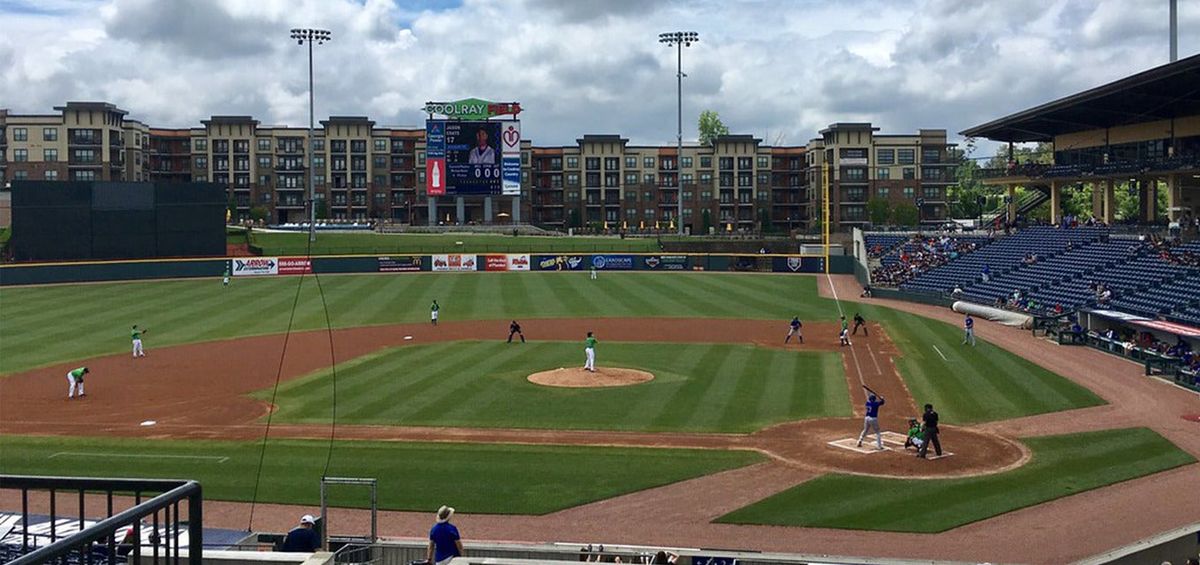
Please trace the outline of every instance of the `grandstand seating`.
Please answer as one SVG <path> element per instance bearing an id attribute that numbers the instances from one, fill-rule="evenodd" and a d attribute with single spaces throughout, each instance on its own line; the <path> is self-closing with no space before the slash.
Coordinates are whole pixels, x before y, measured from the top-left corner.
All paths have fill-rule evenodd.
<path id="1" fill-rule="evenodd" d="M 1014 269 L 994 276 L 990 282 L 983 282 L 965 287 L 963 297 L 976 302 L 990 303 L 1001 297 L 1009 296 L 1016 289 L 1045 305 L 1061 304 L 1065 307 L 1082 304 L 1092 297 L 1091 291 L 1084 285 L 1084 294 L 1058 294 L 1059 283 L 1067 282 L 1124 261 L 1130 257 L 1131 249 L 1139 249 L 1137 242 L 1128 240 L 1115 240 L 1084 244 L 1048 258 L 1041 258 L 1032 265 L 1021 265 Z"/>
<path id="2" fill-rule="evenodd" d="M 895 234 L 869 233 L 864 235 L 864 244 L 870 257 L 877 258 L 890 254 L 897 246 L 906 241 L 911 237 L 909 234 Z"/>

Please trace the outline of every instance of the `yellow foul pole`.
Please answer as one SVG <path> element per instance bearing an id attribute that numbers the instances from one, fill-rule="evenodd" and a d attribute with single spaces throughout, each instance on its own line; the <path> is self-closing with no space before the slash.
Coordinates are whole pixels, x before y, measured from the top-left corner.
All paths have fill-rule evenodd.
<path id="1" fill-rule="evenodd" d="M 830 254 L 829 250 L 830 240 L 830 170 L 828 162 L 823 162 L 822 205 L 822 224 L 824 256 L 824 269 L 826 274 L 830 274 Z"/>

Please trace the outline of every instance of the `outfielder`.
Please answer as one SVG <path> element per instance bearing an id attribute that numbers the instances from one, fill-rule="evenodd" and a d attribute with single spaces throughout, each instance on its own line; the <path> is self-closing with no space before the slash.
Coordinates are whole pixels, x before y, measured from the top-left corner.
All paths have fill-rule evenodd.
<path id="1" fill-rule="evenodd" d="M 789 325 L 790 326 L 787 334 L 785 338 L 785 345 L 794 336 L 798 338 L 798 343 L 803 343 L 803 337 L 801 332 L 802 324 L 798 317 L 799 316 L 794 316 Z"/>
<path id="2" fill-rule="evenodd" d="M 593 280 L 597 280 L 597 270 L 595 266 L 593 264 L 590 269 L 590 279 Z"/>
<path id="3" fill-rule="evenodd" d="M 869 388 L 864 385 L 862 387 L 870 393 L 865 404 L 866 412 L 864 419 L 864 427 L 857 442 L 857 446 L 861 447 L 864 439 L 871 430 L 876 434 L 878 451 L 884 449 L 880 427 L 878 421 L 878 409 L 886 403 L 882 396 L 878 396 Z"/>
<path id="4" fill-rule="evenodd" d="M 974 321 L 971 315 L 967 314 L 964 320 L 964 338 L 962 344 L 965 345 L 969 343 L 971 346 L 975 346 L 976 342 L 974 332 Z"/>
<path id="5" fill-rule="evenodd" d="M 431 324 L 435 326 L 438 324 L 438 320 L 440 307 L 435 299 L 431 307 Z"/>
<path id="6" fill-rule="evenodd" d="M 228 287 L 230 283 L 231 269 L 229 264 L 227 262 L 223 275 L 223 286 Z"/>
<path id="7" fill-rule="evenodd" d="M 133 325 L 131 330 L 132 352 L 134 358 L 143 357 L 145 356 L 143 349 L 142 334 L 147 333 L 148 330 L 144 329 L 139 329 L 137 325 Z"/>
<path id="8" fill-rule="evenodd" d="M 585 340 L 585 362 L 584 369 L 595 373 L 595 348 L 597 341 L 592 332 L 589 331 Z"/>
<path id="9" fill-rule="evenodd" d="M 84 387 L 84 375 L 89 374 L 89 369 L 85 366 L 70 371 L 66 374 L 69 384 L 69 400 L 74 398 L 77 389 L 79 397 L 85 396 Z"/>

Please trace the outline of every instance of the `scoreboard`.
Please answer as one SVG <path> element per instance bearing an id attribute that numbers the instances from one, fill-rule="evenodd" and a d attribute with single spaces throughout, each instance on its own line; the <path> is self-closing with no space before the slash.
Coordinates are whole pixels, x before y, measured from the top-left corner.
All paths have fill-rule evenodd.
<path id="1" fill-rule="evenodd" d="M 428 120 L 426 126 L 426 190 L 428 195 L 519 195 L 521 176 L 519 120 L 475 121 L 447 120 Z"/>

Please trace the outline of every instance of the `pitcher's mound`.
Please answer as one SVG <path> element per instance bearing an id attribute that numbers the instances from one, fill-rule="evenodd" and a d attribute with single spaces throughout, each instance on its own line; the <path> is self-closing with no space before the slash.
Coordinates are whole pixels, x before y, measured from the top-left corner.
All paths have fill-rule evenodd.
<path id="1" fill-rule="evenodd" d="M 532 374 L 527 378 L 531 383 L 547 386 L 578 388 L 627 386 L 649 381 L 653 379 L 654 375 L 648 372 L 639 370 L 622 368 L 599 368 L 593 373 L 580 368 L 560 368 L 554 370 L 544 371 Z"/>

